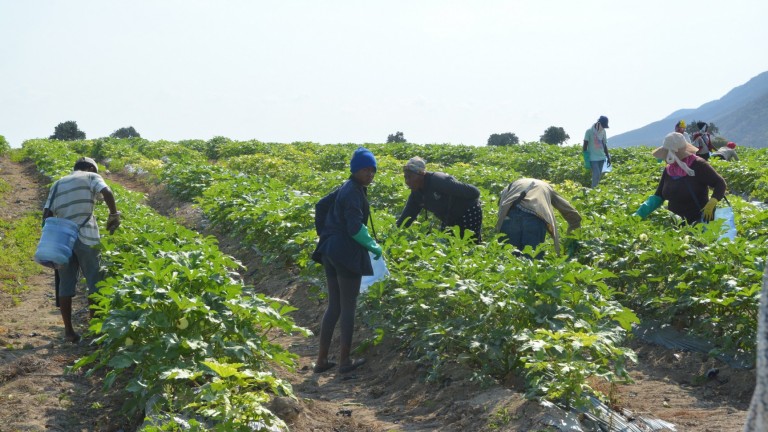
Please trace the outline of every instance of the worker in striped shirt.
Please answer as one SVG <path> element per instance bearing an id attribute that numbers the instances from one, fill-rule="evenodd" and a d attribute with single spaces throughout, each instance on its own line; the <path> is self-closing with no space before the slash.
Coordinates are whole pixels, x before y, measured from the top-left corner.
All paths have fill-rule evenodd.
<path id="1" fill-rule="evenodd" d="M 106 227 L 111 234 L 120 226 L 120 213 L 117 209 L 113 193 L 98 173 L 98 166 L 92 158 L 82 157 L 76 161 L 73 172 L 54 183 L 43 210 L 43 224 L 48 217 L 54 217 L 67 219 L 79 224 L 78 238 L 75 243 L 72 256 L 68 264 L 56 271 L 56 300 L 60 309 L 65 329 L 65 338 L 68 342 L 77 343 L 81 339 L 73 328 L 71 319 L 72 302 L 80 271 L 85 278 L 89 294 L 96 292 L 96 285 L 100 280 L 100 252 L 95 246 L 100 243 L 99 229 L 93 213 L 97 196 L 101 194 L 110 211 Z M 93 316 L 93 310 L 89 315 Z"/>

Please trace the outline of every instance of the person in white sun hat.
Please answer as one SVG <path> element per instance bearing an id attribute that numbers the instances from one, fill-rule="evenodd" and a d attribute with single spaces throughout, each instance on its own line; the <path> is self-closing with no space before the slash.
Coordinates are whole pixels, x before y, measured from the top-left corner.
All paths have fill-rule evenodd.
<path id="1" fill-rule="evenodd" d="M 718 202 L 724 198 L 726 190 L 726 182 L 707 161 L 696 155 L 698 149 L 686 141 L 683 135 L 673 131 L 666 136 L 662 146 L 654 150 L 652 154 L 655 158 L 663 160 L 667 163 L 655 193 L 646 200 L 634 214 L 644 219 L 667 199 L 668 203 L 668 209 L 681 217 L 689 224 L 694 224 L 700 222 L 708 222 L 713 219 L 715 208 Z M 709 188 L 713 188 L 713 194 L 709 198 Z"/>

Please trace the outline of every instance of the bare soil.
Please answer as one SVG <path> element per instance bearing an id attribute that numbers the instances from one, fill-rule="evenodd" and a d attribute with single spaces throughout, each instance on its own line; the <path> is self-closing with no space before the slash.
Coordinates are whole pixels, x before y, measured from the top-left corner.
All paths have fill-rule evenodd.
<path id="1" fill-rule="evenodd" d="M 297 370 L 278 372 L 292 383 L 299 402 L 279 401 L 272 407 L 296 432 L 419 431 L 553 431 L 566 430 L 552 425 L 563 418 L 548 408 L 524 398 L 520 379 L 513 377 L 489 387 L 481 387 L 470 380 L 470 372 L 456 365 L 440 382 L 426 382 L 426 369 L 406 357 L 394 341 L 388 340 L 364 353 L 369 362 L 351 374 L 341 375 L 334 369 L 320 375 L 311 372 L 317 349 L 317 336 L 307 338 L 286 336 L 277 340 L 299 356 Z M 30 288 L 17 303 L 0 293 L 0 431 L 132 431 L 141 419 L 126 419 L 119 413 L 120 393 L 103 394 L 98 377 L 65 374 L 63 368 L 92 349 L 87 345 L 64 344 L 60 317 L 53 303 L 52 275 L 44 273 L 29 282 Z M 636 383 L 604 389 L 616 400 L 615 407 L 638 417 L 658 418 L 674 424 L 676 431 L 713 432 L 742 430 L 755 379 L 754 371 L 736 370 L 698 353 L 678 352 L 634 341 L 639 362 L 630 369 Z M 177 219 L 189 227 L 218 237 L 221 249 L 240 260 L 248 269 L 244 273 L 245 281 L 271 296 L 282 298 L 300 309 L 292 314 L 295 321 L 317 333 L 326 302 L 316 296 L 295 268 L 263 264 L 260 256 L 233 239 L 209 229 L 195 206 L 174 200 L 162 188 L 140 178 L 122 174 L 105 174 L 105 178 L 146 194 L 146 202 L 162 214 Z M 31 166 L 11 163 L 0 157 L 0 176 L 15 187 L 0 206 L 0 217 L 41 209 L 45 190 Z M 80 295 L 75 318 L 81 331 L 86 327 L 85 298 Z M 358 322 L 356 341 L 365 339 L 367 329 Z M 707 379 L 706 372 L 714 367 L 720 369 L 718 375 Z"/>

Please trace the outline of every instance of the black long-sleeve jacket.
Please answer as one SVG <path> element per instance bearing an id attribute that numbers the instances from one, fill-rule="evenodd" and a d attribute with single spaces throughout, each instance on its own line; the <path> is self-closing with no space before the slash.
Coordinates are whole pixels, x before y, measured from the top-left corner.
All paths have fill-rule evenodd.
<path id="1" fill-rule="evenodd" d="M 341 265 L 350 272 L 363 275 L 372 275 L 373 271 L 369 256 L 368 251 L 353 238 L 367 222 L 370 215 L 370 208 L 367 198 L 367 189 L 353 179 L 349 179 L 337 190 L 320 200 L 316 205 L 316 228 L 319 238 L 317 247 L 313 254 L 312 259 L 317 262 L 322 262 L 322 255 L 327 254 L 334 263 Z"/>
<path id="2" fill-rule="evenodd" d="M 457 181 L 454 177 L 441 172 L 426 172 L 423 187 L 420 191 L 412 191 L 402 212 L 396 223 L 398 227 L 405 222 L 405 226 L 409 226 L 418 215 L 422 208 L 435 214 L 444 226 L 461 225 L 461 219 L 467 209 L 479 204 L 480 191 L 475 186 Z"/>

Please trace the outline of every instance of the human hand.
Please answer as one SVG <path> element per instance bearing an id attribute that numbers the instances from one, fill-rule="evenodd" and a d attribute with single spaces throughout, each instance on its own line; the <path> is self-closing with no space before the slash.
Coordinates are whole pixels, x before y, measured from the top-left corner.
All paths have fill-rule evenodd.
<path id="1" fill-rule="evenodd" d="M 707 222 L 711 221 L 714 217 L 714 212 L 717 205 L 719 201 L 715 198 L 711 198 L 707 203 L 702 210 L 703 219 Z"/>
<path id="2" fill-rule="evenodd" d="M 369 251 L 374 254 L 374 259 L 377 260 L 381 258 L 383 251 L 382 253 L 382 248 L 377 243 L 373 243 L 370 247 Z"/>
<path id="3" fill-rule="evenodd" d="M 120 217 L 121 213 L 118 211 L 119 212 L 109 214 L 107 221 L 106 227 L 110 234 L 113 234 L 115 230 L 119 227 L 121 222 L 121 218 Z"/>

